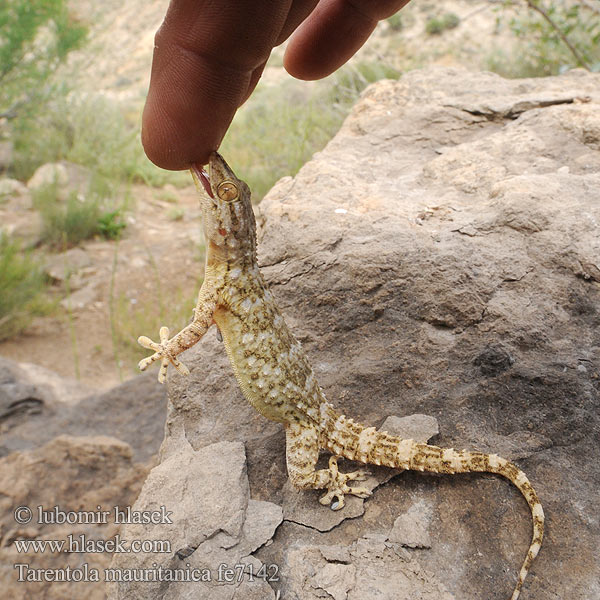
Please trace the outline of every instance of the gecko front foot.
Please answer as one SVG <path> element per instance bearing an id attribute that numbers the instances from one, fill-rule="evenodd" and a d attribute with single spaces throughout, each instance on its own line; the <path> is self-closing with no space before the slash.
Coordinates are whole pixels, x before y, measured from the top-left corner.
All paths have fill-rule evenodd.
<path id="1" fill-rule="evenodd" d="M 190 374 L 188 368 L 179 361 L 176 358 L 169 349 L 169 329 L 164 326 L 159 330 L 160 344 L 155 343 L 149 338 L 141 335 L 138 339 L 138 343 L 147 349 L 154 350 L 154 354 L 140 361 L 138 365 L 142 372 L 155 361 L 160 360 L 161 364 L 158 377 L 158 382 L 163 383 L 166 381 L 167 369 L 170 362 L 180 373 L 186 375 Z"/>
<path id="2" fill-rule="evenodd" d="M 331 510 L 339 510 L 343 508 L 345 504 L 344 498 L 345 494 L 351 494 L 363 498 L 367 498 L 373 493 L 366 488 L 360 487 L 349 487 L 346 482 L 351 480 L 362 481 L 366 479 L 368 472 L 361 470 L 349 473 L 340 473 L 338 469 L 337 460 L 337 456 L 331 456 L 329 462 L 329 469 L 331 478 L 327 486 L 328 492 L 318 500 L 323 505 L 331 505 Z M 332 502 L 335 497 L 336 501 Z"/>

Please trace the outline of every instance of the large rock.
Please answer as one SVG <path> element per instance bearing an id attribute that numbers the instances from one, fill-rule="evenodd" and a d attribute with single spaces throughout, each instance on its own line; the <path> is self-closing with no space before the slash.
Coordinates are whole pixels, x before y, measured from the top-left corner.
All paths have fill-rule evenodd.
<path id="1" fill-rule="evenodd" d="M 13 428 L 19 428 L 33 421 L 44 421 L 43 427 L 47 429 L 48 421 L 63 408 L 80 400 L 91 394 L 92 390 L 79 382 L 60 377 L 54 373 L 43 368 L 25 363 L 20 364 L 3 357 L 0 361 L 0 431 L 3 435 L 0 447 L 0 455 L 7 452 L 5 435 Z M 55 431 L 54 435 L 59 435 L 63 431 Z"/>
<path id="2" fill-rule="evenodd" d="M 40 215 L 32 209 L 32 199 L 30 190 L 20 181 L 7 178 L 0 178 L 0 232 L 19 238 L 29 247 L 33 247 L 41 240 L 42 222 Z"/>
<path id="3" fill-rule="evenodd" d="M 70 289 L 79 289 L 82 283 L 75 277 L 82 271 L 87 272 L 92 266 L 92 260 L 88 252 L 80 248 L 76 247 L 61 253 L 52 255 L 47 258 L 45 268 L 46 273 L 52 280 L 61 284 L 68 280 Z"/>
<path id="4" fill-rule="evenodd" d="M 428 414 L 437 418 L 440 432 L 432 441 L 439 445 L 496 452 L 519 463 L 539 493 L 547 515 L 547 536 L 522 596 L 526 600 L 587 600 L 600 596 L 598 462 L 600 338 L 600 76 L 574 71 L 556 78 L 510 81 L 488 73 L 433 69 L 409 73 L 399 81 L 382 81 L 367 90 L 334 140 L 293 178 L 281 180 L 259 206 L 259 254 L 264 273 L 291 328 L 304 345 L 329 399 L 346 414 L 376 426 L 388 415 Z M 250 498 L 284 505 L 284 519 L 273 541 L 252 554 L 264 565 L 277 564 L 282 580 L 270 583 L 285 599 L 342 598 L 508 598 L 531 538 L 531 516 L 518 491 L 505 480 L 487 475 L 435 476 L 404 472 L 385 484 L 349 519 L 319 531 L 293 517 L 287 488 L 282 426 L 264 420 L 243 400 L 221 345 L 210 335 L 180 358 L 192 369 L 187 379 L 171 370 L 166 435 L 161 451 L 160 486 L 151 477 L 136 506 L 142 510 L 167 497 L 182 523 L 196 514 L 180 475 L 189 470 L 191 480 L 208 470 L 217 478 L 232 477 L 218 459 L 207 465 L 217 443 L 245 441 Z M 328 509 L 317 504 L 318 491 L 294 492 L 322 522 Z M 192 489 L 199 506 L 215 495 L 210 485 Z M 188 586 L 169 587 L 168 598 L 191 598 Z M 229 515 L 230 497 L 224 494 L 220 506 Z M 186 558 L 172 557 L 171 565 L 185 566 Z M 114 598 L 136 598 L 128 588 Z M 180 522 L 171 539 L 180 540 Z M 238 520 L 233 537 L 240 542 Z"/>
<path id="5" fill-rule="evenodd" d="M 27 187 L 21 182 L 15 179 L 7 178 L 0 178 L 0 204 L 1 204 L 15 196 L 19 197 L 26 196 L 28 193 Z"/>
<path id="6" fill-rule="evenodd" d="M 39 167 L 34 173 L 27 183 L 28 189 L 33 192 L 37 191 L 45 187 L 52 186 L 56 187 L 57 198 L 63 201 L 68 198 L 70 194 L 74 193 L 78 195 L 87 196 L 91 182 L 91 173 L 89 169 L 83 166 L 67 161 L 61 161 L 56 163 L 47 163 Z"/>

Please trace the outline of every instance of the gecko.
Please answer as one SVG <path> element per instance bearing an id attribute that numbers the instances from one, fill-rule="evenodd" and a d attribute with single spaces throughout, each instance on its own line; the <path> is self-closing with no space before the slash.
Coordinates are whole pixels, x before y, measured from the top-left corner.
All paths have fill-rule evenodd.
<path id="1" fill-rule="evenodd" d="M 142 371 L 156 361 L 160 362 L 158 380 L 165 383 L 169 363 L 183 374 L 189 374 L 188 368 L 177 359 L 178 355 L 198 342 L 212 325 L 216 324 L 218 337 L 222 340 L 243 395 L 257 411 L 267 418 L 284 424 L 286 437 L 286 464 L 291 483 L 299 489 L 326 489 L 319 501 L 335 510 L 343 509 L 345 494 L 366 498 L 372 493 L 364 487 L 349 486 L 348 482 L 365 480 L 367 474 L 362 470 L 346 473 L 340 472 L 337 464 L 340 457 L 366 464 L 382 465 L 396 469 L 452 474 L 470 472 L 488 472 L 504 476 L 517 487 L 529 505 L 533 526 L 532 540 L 518 576 L 511 600 L 517 600 L 527 574 L 541 546 L 544 526 L 544 513 L 537 495 L 527 477 L 517 466 L 494 454 L 439 447 L 394 436 L 371 427 L 366 427 L 337 412 L 327 400 L 303 349 L 286 325 L 258 265 L 256 227 L 249 186 L 238 178 L 220 155 L 215 151 L 210 156 L 207 173 L 202 166 L 192 165 L 191 172 L 199 193 L 206 246 L 205 275 L 191 323 L 171 338 L 167 327 L 160 327 L 158 344 L 145 336 L 139 336 L 138 343 L 155 353 L 139 362 Z M 328 468 L 316 469 L 320 449 L 331 452 Z"/>

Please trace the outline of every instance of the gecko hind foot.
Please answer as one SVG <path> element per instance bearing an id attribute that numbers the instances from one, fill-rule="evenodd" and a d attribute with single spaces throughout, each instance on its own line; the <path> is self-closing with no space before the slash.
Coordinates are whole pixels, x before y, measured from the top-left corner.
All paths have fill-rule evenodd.
<path id="1" fill-rule="evenodd" d="M 331 510 L 341 510 L 345 505 L 344 497 L 347 493 L 362 498 L 368 498 L 372 493 L 369 489 L 361 487 L 351 487 L 347 485 L 347 481 L 363 481 L 367 478 L 368 472 L 363 470 L 359 470 L 349 473 L 340 473 L 338 469 L 337 460 L 338 457 L 332 456 L 329 461 L 329 469 L 331 478 L 327 486 L 328 492 L 318 500 L 322 505 L 331 505 Z"/>
<path id="2" fill-rule="evenodd" d="M 143 359 L 137 364 L 141 371 L 145 370 L 154 362 L 160 359 L 161 363 L 158 376 L 158 381 L 163 384 L 166 380 L 167 370 L 169 363 L 173 365 L 178 371 L 184 375 L 189 375 L 189 369 L 184 365 L 168 350 L 169 336 L 169 329 L 164 326 L 159 330 L 160 344 L 154 342 L 149 338 L 145 336 L 140 336 L 137 342 L 145 348 L 155 351 L 153 355 Z"/>

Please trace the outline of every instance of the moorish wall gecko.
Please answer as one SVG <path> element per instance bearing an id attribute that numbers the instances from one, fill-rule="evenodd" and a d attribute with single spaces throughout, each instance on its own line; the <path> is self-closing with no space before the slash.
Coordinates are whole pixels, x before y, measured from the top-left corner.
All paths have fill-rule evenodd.
<path id="1" fill-rule="evenodd" d="M 283 423 L 286 431 L 286 458 L 289 477 L 294 485 L 303 489 L 315 488 L 328 490 L 320 501 L 336 510 L 344 507 L 344 494 L 366 497 L 371 493 L 365 488 L 348 486 L 349 481 L 365 479 L 364 472 L 340 473 L 337 466 L 338 457 L 405 470 L 429 471 L 438 473 L 489 472 L 505 476 L 522 492 L 532 512 L 533 537 L 511 598 L 517 599 L 528 571 L 541 546 L 543 534 L 544 514 L 536 493 L 524 473 L 505 459 L 494 454 L 446 449 L 392 436 L 373 427 L 367 428 L 340 414 L 328 403 L 300 344 L 291 333 L 278 309 L 258 267 L 256 248 L 256 226 L 248 186 L 235 175 L 217 152 L 210 156 L 208 175 L 196 166 L 191 170 L 199 191 L 207 246 L 205 278 L 200 290 L 192 322 L 169 340 L 169 328 L 161 327 L 159 344 L 142 335 L 138 340 L 141 345 L 154 351 L 153 355 L 139 362 L 142 371 L 155 361 L 160 361 L 159 381 L 165 382 L 169 362 L 185 375 L 190 372 L 176 357 L 199 341 L 211 325 L 216 323 L 243 394 L 264 417 Z M 333 453 L 327 469 L 315 470 L 320 448 Z"/>

